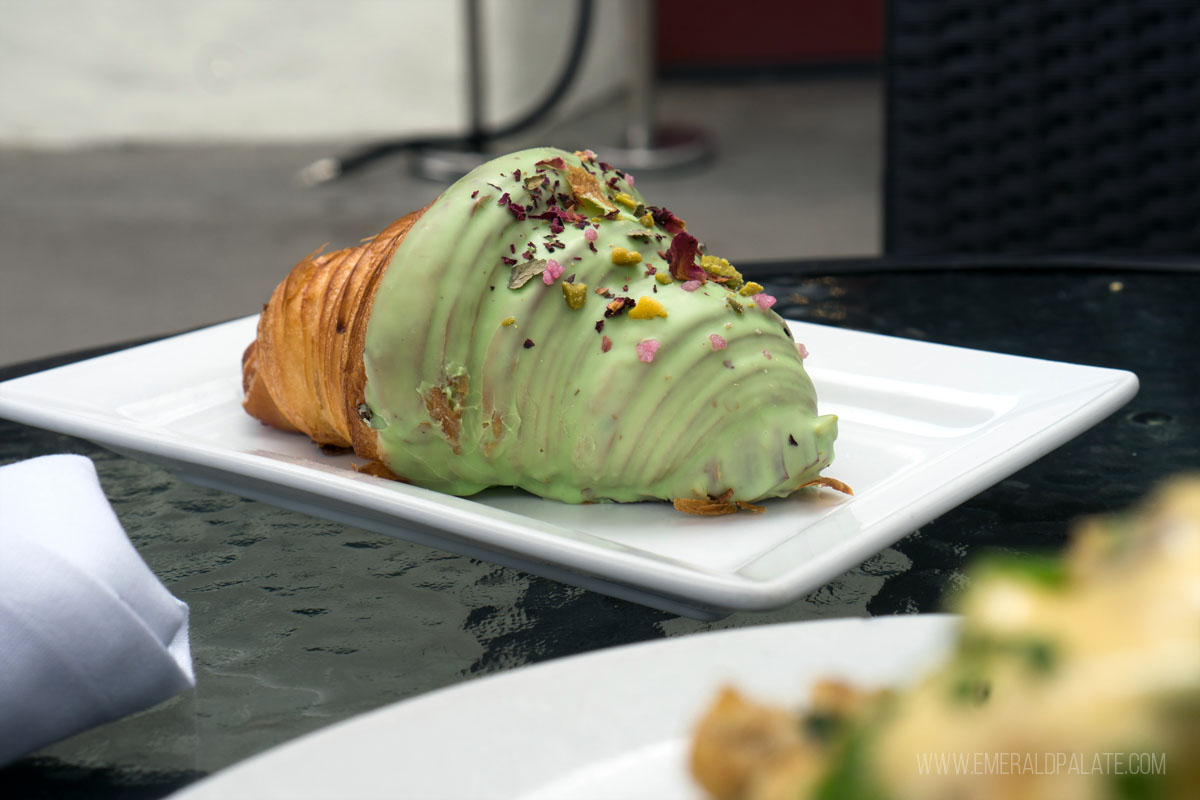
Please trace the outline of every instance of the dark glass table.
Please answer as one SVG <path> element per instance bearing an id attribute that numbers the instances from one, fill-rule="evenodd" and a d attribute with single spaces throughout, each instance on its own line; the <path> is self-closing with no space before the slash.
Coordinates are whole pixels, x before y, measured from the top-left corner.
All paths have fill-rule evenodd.
<path id="1" fill-rule="evenodd" d="M 772 612 L 735 614 L 717 622 L 694 621 L 504 568 L 182 483 L 164 471 L 73 438 L 0 420 L 0 464 L 49 453 L 80 453 L 93 458 L 108 497 L 136 547 L 167 586 L 189 605 L 197 688 L 151 709 L 73 737 L 0 770 L 0 795 L 7 797 L 155 798 L 289 739 L 391 702 L 521 665 L 616 645 L 721 628 L 831 617 L 919 613 L 938 610 L 945 590 L 962 582 L 964 565 L 986 548 L 1022 552 L 1059 548 L 1072 518 L 1126 507 L 1167 475 L 1200 466 L 1200 274 L 1170 264 L 1153 269 L 1122 261 L 1056 260 L 1000 264 L 977 259 L 971 262 L 909 263 L 872 260 L 742 266 L 781 300 L 776 309 L 790 318 L 954 345 L 1134 371 L 1142 382 L 1137 398 L 1099 425 L 798 601 Z M 0 369 L 2 380 L 94 354 L 88 352 Z"/>

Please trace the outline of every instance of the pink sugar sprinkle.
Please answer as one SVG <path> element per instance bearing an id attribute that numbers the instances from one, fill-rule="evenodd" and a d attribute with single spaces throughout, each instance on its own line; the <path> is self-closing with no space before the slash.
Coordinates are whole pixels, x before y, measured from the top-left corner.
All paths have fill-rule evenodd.
<path id="1" fill-rule="evenodd" d="M 757 305 L 764 311 L 770 309 L 777 301 L 776 297 L 763 293 L 753 295 L 753 298 Z"/>
<path id="2" fill-rule="evenodd" d="M 563 266 L 551 258 L 547 263 L 542 275 L 543 282 L 547 285 L 551 285 L 557 278 L 561 276 L 564 270 Z"/>
<path id="3" fill-rule="evenodd" d="M 647 339 L 640 342 L 636 345 L 638 357 L 641 361 L 648 363 L 652 362 L 660 346 L 660 342 L 655 339 Z"/>
<path id="4" fill-rule="evenodd" d="M 765 349 L 761 353 L 769 360 L 773 360 L 773 358 L 769 350 Z"/>
<path id="5" fill-rule="evenodd" d="M 597 238 L 597 233 L 594 228 L 588 227 L 584 232 L 584 237 L 586 241 L 591 242 L 595 242 Z"/>
<path id="6" fill-rule="evenodd" d="M 633 187 L 635 183 L 634 175 L 627 173 L 625 177 L 628 187 Z"/>
<path id="7" fill-rule="evenodd" d="M 595 160 L 597 157 L 596 153 L 590 149 L 582 151 L 583 158 L 589 160 Z"/>
<path id="8" fill-rule="evenodd" d="M 694 292 L 703 284 L 698 280 L 690 280 L 681 284 L 681 289 L 688 292 Z"/>
<path id="9" fill-rule="evenodd" d="M 803 343 L 797 342 L 795 346 L 799 355 L 803 360 L 809 356 L 809 352 Z"/>
<path id="10" fill-rule="evenodd" d="M 717 334 L 711 334 L 709 337 L 713 350 L 722 350 L 726 348 L 727 342 L 724 338 Z"/>

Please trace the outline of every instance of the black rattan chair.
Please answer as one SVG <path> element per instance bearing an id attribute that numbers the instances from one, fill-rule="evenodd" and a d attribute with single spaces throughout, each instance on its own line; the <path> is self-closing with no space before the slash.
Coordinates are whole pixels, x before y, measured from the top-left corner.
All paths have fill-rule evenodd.
<path id="1" fill-rule="evenodd" d="M 888 32 L 884 249 L 887 257 L 1086 254 L 1144 258 L 1200 254 L 1200 2 L 1179 0 L 890 0 Z"/>

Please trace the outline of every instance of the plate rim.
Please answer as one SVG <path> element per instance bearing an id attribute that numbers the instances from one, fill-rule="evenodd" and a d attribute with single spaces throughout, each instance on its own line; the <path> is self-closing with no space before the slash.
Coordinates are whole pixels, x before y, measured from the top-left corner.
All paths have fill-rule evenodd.
<path id="1" fill-rule="evenodd" d="M 768 561 L 777 547 L 768 548 L 734 570 L 721 572 L 608 540 L 582 531 L 415 486 L 390 484 L 368 477 L 340 472 L 332 482 L 322 470 L 177 436 L 170 431 L 124 419 L 75 410 L 65 419 L 49 397 L 29 398 L 30 387 L 105 362 L 122 361 L 171 348 L 183 340 L 215 335 L 219 329 L 250 327 L 258 315 L 250 315 L 123 350 L 0 382 L 0 416 L 94 441 L 104 447 L 166 467 L 185 480 L 253 496 L 277 506 L 297 508 L 291 496 L 301 493 L 324 501 L 298 510 L 354 524 L 381 533 L 477 557 L 688 616 L 709 620 L 736 611 L 766 610 L 779 607 L 820 585 L 1093 426 L 1131 399 L 1139 388 L 1136 374 L 1123 370 L 1052 361 L 789 320 L 794 332 L 814 329 L 853 341 L 883 341 L 895 346 L 1049 365 L 1094 377 L 1086 403 L 1049 424 L 1026 432 L 1018 445 L 971 464 L 933 489 L 892 507 L 890 515 L 858 530 L 850 545 L 827 550 L 764 579 L 745 575 L 748 566 Z M 212 478 L 214 473 L 268 485 L 283 495 L 254 494 Z M 354 490 L 362 518 L 328 508 L 349 505 L 334 489 Z M 961 456 L 961 447 L 943 457 Z"/>
<path id="2" fill-rule="evenodd" d="M 962 617 L 951 613 L 924 613 L 868 617 L 841 617 L 780 622 L 721 629 L 624 644 L 533 663 L 453 684 L 380 706 L 281 743 L 210 774 L 170 795 L 170 800 L 205 800 L 228 796 L 238 783 L 248 781 L 260 788 L 271 783 L 264 776 L 280 772 L 279 763 L 302 760 L 307 751 L 324 749 L 323 745 L 381 724 L 394 728 L 409 718 L 431 713 L 452 713 L 456 707 L 471 706 L 481 697 L 502 695 L 521 699 L 532 684 L 553 686 L 554 676 L 588 667 L 592 672 L 603 671 L 612 684 L 633 676 L 646 659 L 679 660 L 687 650 L 698 650 L 702 657 L 695 674 L 714 689 L 731 681 L 737 686 L 779 665 L 761 666 L 741 660 L 738 674 L 723 673 L 719 680 L 712 665 L 722 653 L 744 651 L 738 644 L 760 639 L 770 642 L 800 641 L 826 634 L 833 636 L 851 629 L 852 649 L 867 641 L 896 635 L 939 640 L 949 648 Z M 913 663 L 902 663 L 883 667 L 892 674 L 884 680 L 894 685 L 912 678 Z M 283 785 L 278 796 L 291 796 Z M 814 655 L 808 666 L 822 660 Z M 696 716 L 703 712 L 703 706 L 695 707 Z M 601 695 L 612 687 L 602 686 Z"/>

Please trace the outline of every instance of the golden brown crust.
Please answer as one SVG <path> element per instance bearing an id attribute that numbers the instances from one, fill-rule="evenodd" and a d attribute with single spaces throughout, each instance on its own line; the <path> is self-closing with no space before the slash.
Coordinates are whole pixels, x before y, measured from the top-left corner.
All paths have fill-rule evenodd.
<path id="1" fill-rule="evenodd" d="M 287 431 L 297 431 L 296 427 L 291 425 L 275 403 L 266 387 L 265 382 L 255 379 L 257 372 L 257 341 L 250 343 L 243 353 L 242 362 L 244 399 L 243 404 L 247 410 L 253 409 L 250 413 L 265 424 Z"/>
<path id="2" fill-rule="evenodd" d="M 742 501 L 732 501 L 733 489 L 731 488 L 719 496 L 712 496 L 705 498 L 678 498 L 672 501 L 674 508 L 679 512 L 700 516 L 719 516 L 745 511 L 758 514 L 766 511 L 766 507 Z M 801 485 L 798 489 L 817 485 L 827 487 L 852 496 L 854 491 L 845 483 L 833 478 L 819 476 L 813 480 Z"/>
<path id="3" fill-rule="evenodd" d="M 356 454 L 373 462 L 379 458 L 377 433 L 361 419 L 358 408 L 364 401 L 366 377 L 363 355 L 368 320 L 378 284 L 399 244 L 416 220 L 424 213 L 424 208 L 392 223 L 386 230 L 359 246 L 325 254 L 314 253 L 301 260 L 276 288 L 260 316 L 256 341 L 248 347 L 243 357 L 244 407 L 248 413 L 272 427 L 305 433 L 318 444 L 352 448 Z"/>
<path id="4" fill-rule="evenodd" d="M 839 480 L 833 478 L 822 476 L 819 477 L 802 485 L 797 488 L 804 488 L 815 485 L 830 488 L 842 493 L 853 496 L 854 492 L 850 486 Z"/>

